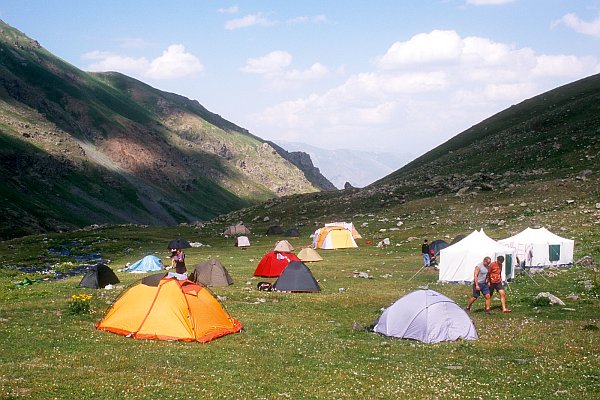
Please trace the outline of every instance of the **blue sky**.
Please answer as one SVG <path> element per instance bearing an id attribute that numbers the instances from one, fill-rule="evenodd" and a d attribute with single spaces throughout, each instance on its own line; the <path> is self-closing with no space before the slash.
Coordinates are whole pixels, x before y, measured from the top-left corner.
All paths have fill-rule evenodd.
<path id="1" fill-rule="evenodd" d="M 422 154 L 460 132 L 511 105 L 548 90 L 600 72 L 600 2 L 594 0 L 452 0 L 236 1 L 184 0 L 158 1 L 4 0 L 0 4 L 0 18 L 35 39 L 54 54 L 86 71 L 116 70 L 139 79 L 155 87 L 196 99 L 210 110 L 266 139 L 299 142 L 330 149 L 342 148 Z"/>

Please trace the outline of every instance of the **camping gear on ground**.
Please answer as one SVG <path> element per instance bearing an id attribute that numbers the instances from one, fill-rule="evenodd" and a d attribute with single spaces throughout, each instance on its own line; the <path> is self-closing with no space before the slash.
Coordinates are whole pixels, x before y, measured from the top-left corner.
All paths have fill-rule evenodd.
<path id="1" fill-rule="evenodd" d="M 312 247 L 316 249 L 335 249 L 356 248 L 358 247 L 352 236 L 351 231 L 340 226 L 328 226 L 316 229 L 313 239 Z"/>
<path id="2" fill-rule="evenodd" d="M 163 265 L 161 259 L 153 255 L 147 255 L 133 264 L 126 268 L 122 270 L 123 272 L 138 273 L 144 273 L 148 272 L 159 271 L 163 269 Z"/>
<path id="3" fill-rule="evenodd" d="M 188 241 L 181 237 L 177 237 L 179 238 L 170 241 L 167 247 L 167 249 L 179 249 L 190 248 L 192 247 Z"/>
<path id="4" fill-rule="evenodd" d="M 287 253 L 291 252 L 295 249 L 294 248 L 287 240 L 281 240 L 276 243 L 276 244 L 273 251 L 277 251 Z"/>
<path id="5" fill-rule="evenodd" d="M 236 224 L 238 225 L 234 225 L 230 226 L 224 230 L 223 234 L 226 236 L 245 235 L 251 234 L 250 229 L 249 229 L 245 226 L 242 224 Z"/>
<path id="6" fill-rule="evenodd" d="M 353 239 L 361 239 L 362 237 L 359 233 L 354 226 L 352 222 L 334 222 L 332 223 L 327 223 L 326 222 L 325 227 L 332 227 L 337 226 L 342 227 L 351 231 Z"/>
<path id="7" fill-rule="evenodd" d="M 271 291 L 272 289 L 272 284 L 268 282 L 262 281 L 257 283 L 257 290 L 262 291 Z"/>
<path id="8" fill-rule="evenodd" d="M 542 227 L 537 229 L 528 228 L 513 236 L 498 241 L 498 242 L 515 250 L 515 256 L 522 262 L 524 267 L 539 267 L 563 265 L 568 265 L 573 263 L 574 240 L 563 238 Z"/>
<path id="9" fill-rule="evenodd" d="M 476 266 L 483 261 L 484 257 L 489 256 L 493 263 L 498 256 L 502 255 L 505 259 L 502 272 L 502 279 L 504 282 L 510 279 L 514 278 L 514 250 L 501 244 L 487 236 L 482 228 L 480 231 L 475 231 L 457 243 L 441 250 L 439 256 L 439 281 L 458 283 L 471 283 L 473 279 L 474 270 Z"/>
<path id="10" fill-rule="evenodd" d="M 376 322 L 374 328 L 375 332 L 388 336 L 406 339 L 412 339 L 427 343 L 435 343 L 443 341 L 452 341 L 460 339 L 467 340 L 477 340 L 478 336 L 474 326 L 467 313 L 451 299 L 435 291 L 426 289 L 414 291 L 401 298 L 385 310 Z"/>
<path id="11" fill-rule="evenodd" d="M 440 239 L 432 241 L 429 245 L 429 249 L 434 251 L 434 255 L 438 255 L 441 250 L 445 248 L 451 246 L 445 241 Z"/>
<path id="12" fill-rule="evenodd" d="M 227 286 L 233 284 L 233 280 L 224 266 L 217 260 L 211 258 L 205 262 L 196 264 L 192 273 L 189 278 L 190 281 L 206 286 Z"/>
<path id="13" fill-rule="evenodd" d="M 300 232 L 298 228 L 291 228 L 285 232 L 285 236 L 290 237 L 298 237 L 300 236 Z"/>
<path id="14" fill-rule="evenodd" d="M 306 247 L 302 249 L 301 250 L 297 255 L 301 262 L 316 262 L 323 261 L 323 259 L 317 252 L 317 251 L 309 247 Z"/>
<path id="15" fill-rule="evenodd" d="M 228 334 L 237 332 L 242 329 L 242 324 L 228 314 L 220 303 L 207 288 L 189 281 L 179 281 L 175 279 L 164 278 L 155 286 L 150 286 L 141 282 L 130 288 L 119 297 L 111 307 L 102 321 L 97 325 L 97 329 L 103 330 L 138 339 L 176 340 L 206 342 Z"/>
<path id="16" fill-rule="evenodd" d="M 263 256 L 256 268 L 253 275 L 263 277 L 278 277 L 291 261 L 299 261 L 298 257 L 292 253 L 283 253 L 275 251 L 271 251 Z"/>
<path id="17" fill-rule="evenodd" d="M 266 235 L 280 235 L 284 233 L 284 231 L 281 226 L 272 226 L 268 228 L 266 232 Z"/>
<path id="18" fill-rule="evenodd" d="M 291 261 L 281 273 L 278 279 L 274 283 L 272 287 L 273 291 L 292 292 L 320 292 L 320 288 L 318 283 L 307 266 L 300 261 Z"/>
<path id="19" fill-rule="evenodd" d="M 86 273 L 81 280 L 79 284 L 80 287 L 93 288 L 103 288 L 107 286 L 119 283 L 120 281 L 119 279 L 113 271 L 113 270 L 106 265 L 102 264 L 98 264 L 89 267 Z"/>
<path id="20" fill-rule="evenodd" d="M 246 236 L 240 236 L 236 237 L 234 245 L 237 247 L 242 247 L 242 248 L 251 246 L 250 245 L 250 242 L 248 237 Z"/>

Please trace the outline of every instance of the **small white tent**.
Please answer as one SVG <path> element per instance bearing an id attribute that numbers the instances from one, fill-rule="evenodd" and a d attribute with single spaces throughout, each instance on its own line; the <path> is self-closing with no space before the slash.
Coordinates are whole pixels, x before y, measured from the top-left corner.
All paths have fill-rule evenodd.
<path id="1" fill-rule="evenodd" d="M 521 232 L 511 237 L 499 241 L 499 243 L 512 248 L 519 259 L 527 267 L 541 267 L 553 265 L 565 265 L 573 263 L 574 240 L 563 238 L 542 227 L 538 229 L 527 228 Z"/>
<path id="2" fill-rule="evenodd" d="M 514 250 L 501 244 L 487 236 L 483 230 L 475 231 L 460 241 L 440 251 L 439 276 L 439 281 L 460 283 L 473 281 L 474 270 L 477 264 L 481 263 L 487 255 L 495 262 L 496 257 L 501 255 L 505 257 L 504 267 L 502 271 L 502 277 L 503 281 L 514 277 Z"/>
<path id="3" fill-rule="evenodd" d="M 250 246 L 250 242 L 248 237 L 246 236 L 240 236 L 235 239 L 235 246 L 240 247 L 246 247 Z"/>

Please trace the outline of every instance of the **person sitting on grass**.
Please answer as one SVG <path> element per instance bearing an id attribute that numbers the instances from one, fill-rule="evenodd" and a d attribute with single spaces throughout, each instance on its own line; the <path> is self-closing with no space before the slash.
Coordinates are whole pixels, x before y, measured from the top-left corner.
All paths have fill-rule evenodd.
<path id="1" fill-rule="evenodd" d="M 497 257 L 496 261 L 490 264 L 488 271 L 488 279 L 490 290 L 490 298 L 496 290 L 500 294 L 500 298 L 502 309 L 502 311 L 507 313 L 512 311 L 506 307 L 506 296 L 503 285 L 501 273 L 502 269 L 502 265 L 504 261 L 504 257 L 500 255 Z"/>
<path id="2" fill-rule="evenodd" d="M 487 280 L 488 272 L 488 268 L 491 262 L 491 258 L 486 256 L 481 263 L 476 266 L 474 272 L 474 278 L 472 288 L 472 296 L 469 300 L 465 310 L 470 311 L 472 305 L 482 293 L 485 297 L 485 310 L 488 314 L 490 312 L 491 302 L 491 296 L 490 291 Z"/>

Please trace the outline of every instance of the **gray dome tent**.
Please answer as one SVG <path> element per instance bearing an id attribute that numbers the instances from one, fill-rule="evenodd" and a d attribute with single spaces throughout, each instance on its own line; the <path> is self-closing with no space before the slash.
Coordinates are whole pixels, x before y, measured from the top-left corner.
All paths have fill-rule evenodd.
<path id="1" fill-rule="evenodd" d="M 280 226 L 271 226 L 267 229 L 266 234 L 267 235 L 280 235 L 284 233 L 284 231 L 282 227 Z"/>
<path id="2" fill-rule="evenodd" d="M 303 263 L 299 261 L 292 261 L 287 265 L 273 285 L 272 289 L 276 291 L 297 292 L 320 292 L 320 288 L 318 283 L 307 266 Z"/>
<path id="3" fill-rule="evenodd" d="M 374 326 L 374 331 L 387 336 L 408 339 L 412 339 L 427 343 L 435 343 L 443 341 L 452 341 L 460 339 L 469 340 L 476 340 L 478 336 L 474 326 L 467 313 L 452 300 L 445 296 L 433 290 L 417 290 L 402 297 L 384 311 Z"/>
<path id="4" fill-rule="evenodd" d="M 213 259 L 210 259 L 205 262 L 196 264 L 194 270 L 188 279 L 191 281 L 206 286 L 227 286 L 233 284 L 233 280 L 224 266 L 217 260 Z"/>
<path id="5" fill-rule="evenodd" d="M 111 268 L 106 265 L 102 264 L 98 264 L 90 267 L 87 272 L 81 280 L 79 284 L 80 287 L 95 288 L 103 288 L 110 284 L 116 284 L 120 282 L 118 278 Z"/>

